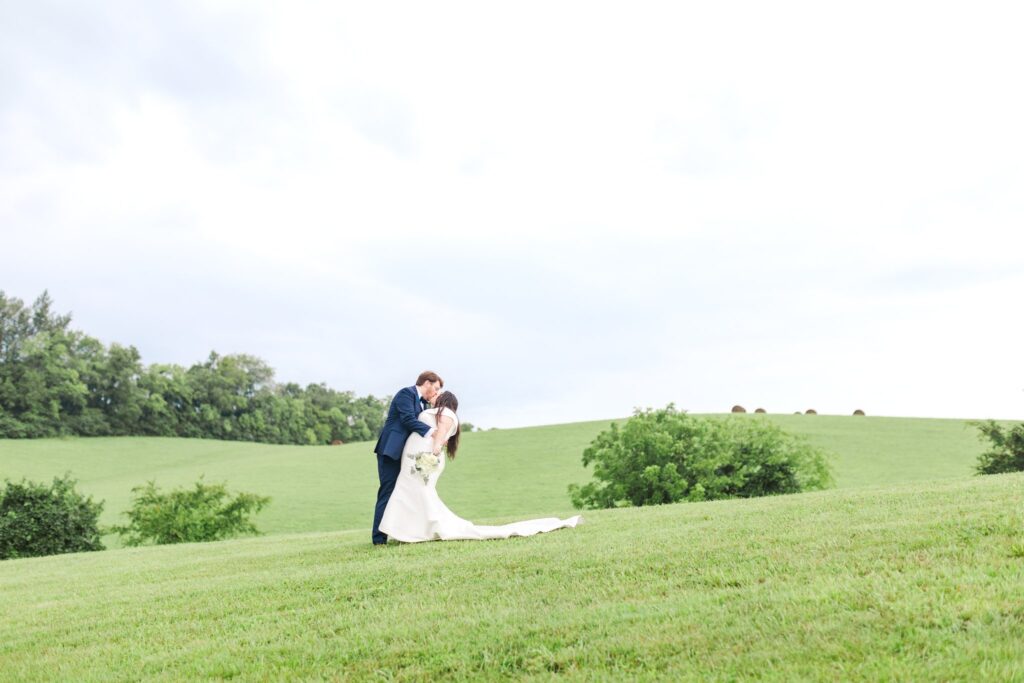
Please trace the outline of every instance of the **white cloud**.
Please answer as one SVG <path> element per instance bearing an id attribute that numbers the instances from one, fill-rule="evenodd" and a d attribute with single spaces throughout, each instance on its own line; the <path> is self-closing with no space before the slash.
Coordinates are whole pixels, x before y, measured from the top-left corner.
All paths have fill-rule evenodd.
<path id="1" fill-rule="evenodd" d="M 385 394 L 431 366 L 460 388 L 468 419 L 486 426 L 608 417 L 671 400 L 694 411 L 725 410 L 735 402 L 783 410 L 1020 417 L 1024 395 L 1014 311 L 1024 275 L 1021 232 L 1024 95 L 1013 84 L 1024 50 L 1016 36 L 1019 12 L 1013 4 L 983 4 L 964 11 L 932 3 L 869 3 L 843 9 L 814 3 L 637 4 L 620 6 L 580 3 L 327 5 L 182 3 L 157 9 L 123 3 L 83 14 L 69 5 L 8 5 L 0 9 L 0 197 L 0 288 L 29 299 L 46 286 L 92 335 L 138 345 L 146 361 L 194 362 L 212 348 L 261 354 L 286 378 Z"/>

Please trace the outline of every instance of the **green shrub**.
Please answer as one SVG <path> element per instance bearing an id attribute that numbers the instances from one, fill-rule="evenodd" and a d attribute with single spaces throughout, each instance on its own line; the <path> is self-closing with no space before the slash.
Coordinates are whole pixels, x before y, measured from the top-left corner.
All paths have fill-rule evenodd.
<path id="1" fill-rule="evenodd" d="M 55 479 L 50 486 L 24 480 L 19 483 L 6 482 L 5 489 L 0 490 L 0 559 L 41 556 L 75 552 L 103 550 L 97 521 L 103 509 L 103 502 L 93 502 L 91 497 L 85 498 L 75 490 L 76 481 L 66 475 Z"/>
<path id="2" fill-rule="evenodd" d="M 233 499 L 223 484 L 206 484 L 200 479 L 192 489 L 178 489 L 165 493 L 160 491 L 152 481 L 132 489 L 134 497 L 130 510 L 124 514 L 130 519 L 127 526 L 114 526 L 111 530 L 121 535 L 126 545 L 136 546 L 151 542 L 155 544 L 214 541 L 245 534 L 258 535 L 258 531 L 248 516 L 258 512 L 270 502 L 270 498 L 240 491 Z"/>
<path id="3" fill-rule="evenodd" d="M 583 454 L 584 466 L 594 465 L 594 481 L 582 486 L 572 485 L 568 488 L 575 507 L 604 508 L 783 494 L 824 488 L 832 482 L 824 453 L 800 438 L 789 434 L 767 421 L 736 418 L 717 420 L 693 418 L 670 404 L 666 409 L 638 411 L 621 428 L 615 424 L 597 436 Z"/>
<path id="4" fill-rule="evenodd" d="M 981 431 L 979 438 L 983 440 L 987 439 L 991 444 L 991 449 L 981 454 L 978 459 L 976 470 L 978 474 L 994 474 L 1011 472 L 1024 471 L 1024 423 L 1017 424 L 1011 428 L 1002 428 L 994 421 L 972 423 Z"/>

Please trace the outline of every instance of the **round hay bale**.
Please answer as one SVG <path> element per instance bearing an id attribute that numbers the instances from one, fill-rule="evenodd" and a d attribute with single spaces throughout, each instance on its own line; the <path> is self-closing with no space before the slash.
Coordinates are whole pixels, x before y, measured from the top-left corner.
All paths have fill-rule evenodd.
<path id="1" fill-rule="evenodd" d="M 854 417 L 855 416 L 865 416 L 865 412 L 862 410 L 858 409 L 853 412 Z"/>
<path id="2" fill-rule="evenodd" d="M 767 411 L 765 409 L 761 408 L 757 408 L 754 412 L 760 414 L 765 414 Z"/>
<path id="3" fill-rule="evenodd" d="M 816 410 L 812 409 L 807 409 L 804 414 L 809 415 L 817 415 L 817 414 Z"/>
<path id="4" fill-rule="evenodd" d="M 731 410 L 732 413 L 745 413 L 747 412 L 745 408 L 739 405 L 734 405 Z"/>
<path id="5" fill-rule="evenodd" d="M 336 439 L 331 442 L 331 446 L 343 445 L 344 442 L 340 440 Z"/>

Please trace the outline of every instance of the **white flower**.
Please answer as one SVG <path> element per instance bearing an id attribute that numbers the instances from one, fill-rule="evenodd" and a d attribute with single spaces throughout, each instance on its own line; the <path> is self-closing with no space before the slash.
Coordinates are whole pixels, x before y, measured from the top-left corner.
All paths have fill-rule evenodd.
<path id="1" fill-rule="evenodd" d="M 423 477 L 424 485 L 428 484 L 430 475 L 438 469 L 440 464 L 440 458 L 431 452 L 421 452 L 407 455 L 413 462 L 410 473 Z"/>

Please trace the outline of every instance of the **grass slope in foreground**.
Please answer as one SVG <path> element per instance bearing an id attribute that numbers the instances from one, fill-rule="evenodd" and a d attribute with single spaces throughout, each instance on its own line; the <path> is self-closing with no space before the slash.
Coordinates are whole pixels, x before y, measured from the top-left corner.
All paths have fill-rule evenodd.
<path id="1" fill-rule="evenodd" d="M 106 502 L 102 524 L 125 523 L 121 514 L 129 505 L 131 488 L 153 478 L 160 487 L 190 486 L 202 474 L 208 482 L 227 481 L 231 489 L 251 491 L 274 498 L 269 507 L 255 518 L 258 527 L 269 534 L 363 528 L 368 532 L 378 483 L 372 442 L 333 447 L 283 446 L 205 440 L 124 437 L 79 439 L 0 440 L 0 478 L 46 480 L 69 471 L 80 480 L 79 489 Z M 459 457 L 447 468 L 438 488 L 445 501 L 458 515 L 477 521 L 498 516 L 540 516 L 573 514 L 566 486 L 591 480 L 591 470 L 583 468 L 580 455 L 597 433 L 607 428 L 611 420 L 465 434 Z M 835 454 L 836 485 L 840 488 L 892 484 L 933 479 L 969 477 L 983 445 L 977 438 L 977 430 L 960 420 L 859 417 L 771 415 L 766 418 Z M 108 535 L 104 543 L 116 548 L 119 539 Z M 762 419 L 752 414 L 739 419 Z"/>
<path id="2" fill-rule="evenodd" d="M 370 548 L 361 531 L 268 537 L 209 544 L 134 549 L 0 562 L 0 677 L 11 680 L 247 679 L 416 679 L 500 676 L 688 680 L 1024 680 L 1024 475 L 1015 474 L 869 490 L 833 491 L 781 497 L 591 512 L 586 526 L 532 538 L 503 541 L 434 543 Z"/>

